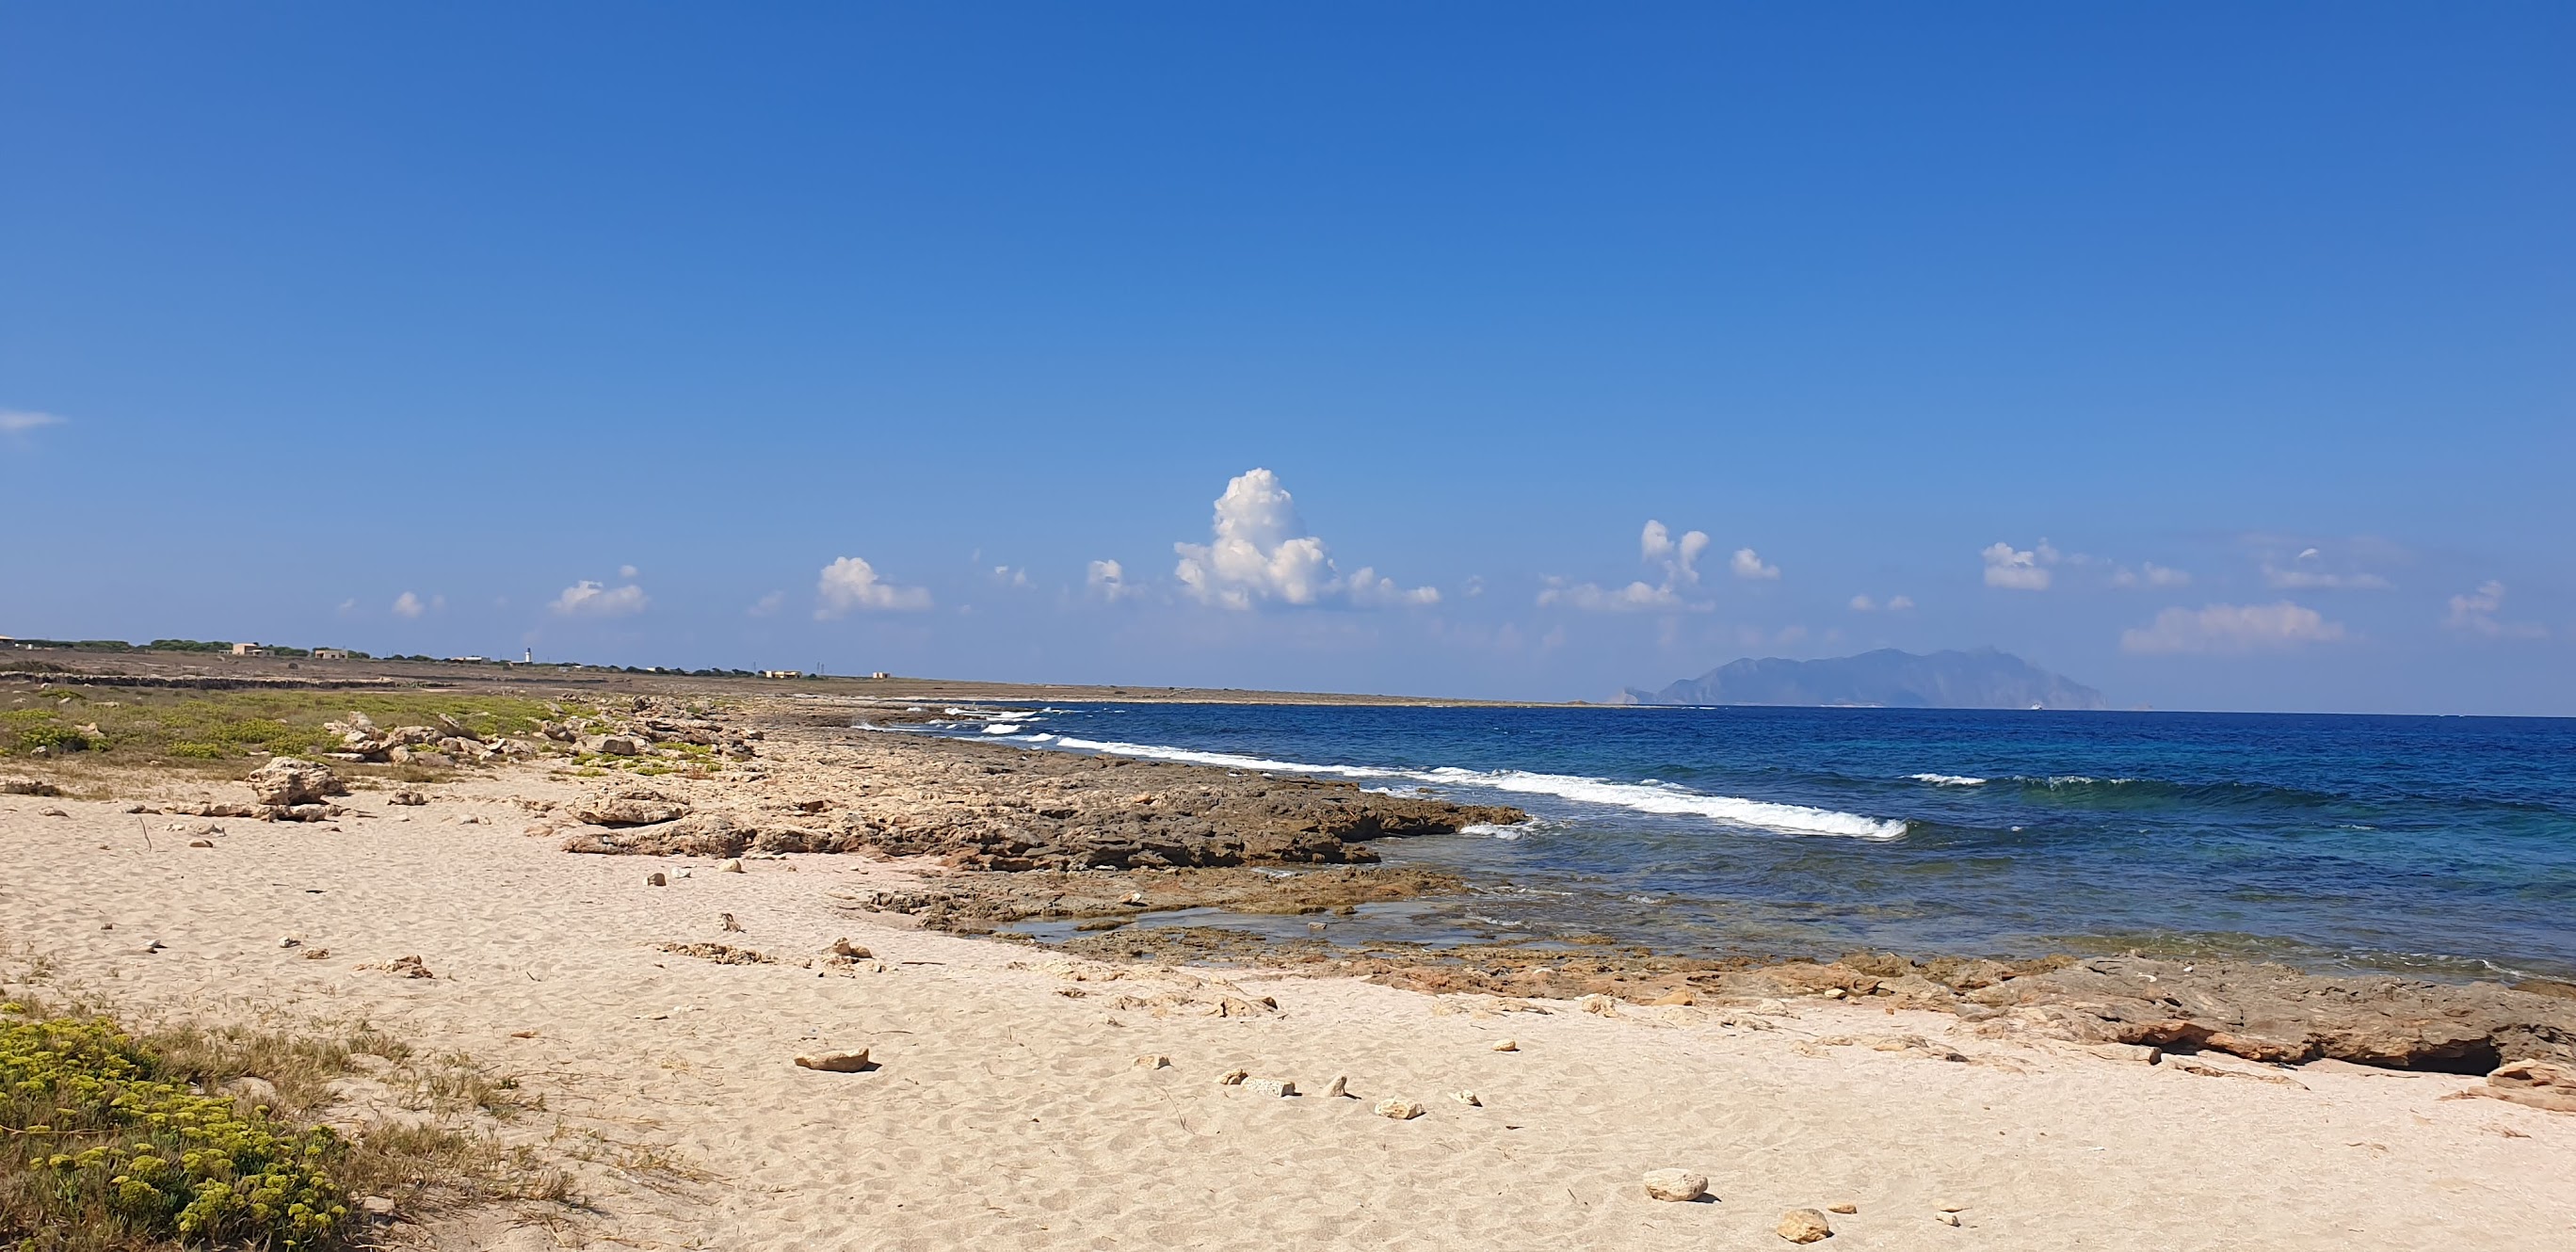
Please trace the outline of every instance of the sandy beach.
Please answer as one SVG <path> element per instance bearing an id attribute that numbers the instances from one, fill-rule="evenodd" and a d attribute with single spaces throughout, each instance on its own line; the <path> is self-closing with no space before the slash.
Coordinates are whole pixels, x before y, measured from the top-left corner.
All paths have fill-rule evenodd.
<path id="1" fill-rule="evenodd" d="M 581 1201 L 400 1214 L 383 1236 L 396 1247 L 492 1248 L 1750 1247 L 1787 1246 L 1775 1230 L 1787 1209 L 1830 1210 L 1831 1246 L 1855 1248 L 2528 1248 L 2576 1244 L 2576 1116 L 2476 1097 L 2479 1077 L 2324 1063 L 2275 1067 L 2209 1051 L 2152 1065 L 2073 1042 L 1992 1036 L 1952 1013 L 1814 996 L 1670 1004 L 1420 992 L 1316 972 L 1099 962 L 992 938 L 940 933 L 856 902 L 925 888 L 943 869 L 859 855 L 753 852 L 731 873 L 717 857 L 567 853 L 560 811 L 603 786 L 536 763 L 463 773 L 405 806 L 362 786 L 327 823 L 133 813 L 127 801 L 0 796 L 0 934 L 10 988 L 84 997 L 138 1019 L 368 1021 L 420 1048 L 464 1054 L 543 1105 L 487 1129 L 573 1171 Z M 1649 1198 L 1640 1179 L 1666 1167 L 1706 1175 L 1711 1199 L 1679 1204 Z M 848 1074 L 798 1068 L 797 1056 L 866 1048 L 875 1068 Z M 397 977 L 382 967 L 416 955 L 431 977 Z M 1420 1117 L 1379 1116 L 1388 1099 L 1419 1103 Z M 155 808 L 210 789 L 174 783 Z M 843 938 L 869 956 L 832 959 Z"/>

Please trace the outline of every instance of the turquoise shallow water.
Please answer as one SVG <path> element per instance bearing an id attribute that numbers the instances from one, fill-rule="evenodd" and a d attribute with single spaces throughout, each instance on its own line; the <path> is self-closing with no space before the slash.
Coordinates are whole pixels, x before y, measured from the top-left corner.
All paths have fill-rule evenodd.
<path id="1" fill-rule="evenodd" d="M 1861 945 L 1917 953 L 2018 953 L 2101 948 L 2263 956 L 2317 969 L 2387 969 L 2439 977 L 2576 976 L 2576 720 L 1831 709 L 1502 709 L 1092 705 L 961 714 L 932 730 L 1060 750 L 1199 760 L 1240 769 L 1346 777 L 1366 786 L 1520 805 L 1535 819 L 1524 826 L 1378 844 L 1388 861 L 1453 867 L 1478 886 L 1468 898 L 1375 911 L 1335 925 L 1345 938 L 1554 940 L 1594 932 L 1671 951 L 1829 954 Z"/>

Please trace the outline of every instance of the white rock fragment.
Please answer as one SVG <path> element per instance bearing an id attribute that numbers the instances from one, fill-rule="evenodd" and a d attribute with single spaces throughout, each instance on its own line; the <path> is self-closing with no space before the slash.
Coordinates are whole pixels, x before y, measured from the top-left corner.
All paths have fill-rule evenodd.
<path id="1" fill-rule="evenodd" d="M 836 1051 L 796 1056 L 794 1064 L 799 1067 L 825 1072 L 844 1073 L 860 1072 L 872 1068 L 867 1048 L 854 1051 Z"/>
<path id="2" fill-rule="evenodd" d="M 1277 1097 L 1287 1097 L 1299 1095 L 1293 1081 L 1265 1078 L 1249 1078 L 1240 1085 L 1246 1090 L 1255 1094 Z"/>
<path id="3" fill-rule="evenodd" d="M 1469 1107 L 1482 1107 L 1481 1098 L 1473 1090 L 1460 1090 L 1449 1093 L 1449 1098 Z"/>
<path id="4" fill-rule="evenodd" d="M 1348 1095 L 1346 1077 L 1342 1076 L 1335 1076 L 1327 1085 L 1321 1094 L 1327 1098 L 1339 1098 Z"/>
<path id="5" fill-rule="evenodd" d="M 1505 1039 L 1492 1044 L 1490 1050 L 1497 1052 L 1515 1052 L 1519 1050 L 1516 1040 Z"/>
<path id="6" fill-rule="evenodd" d="M 1171 1061 L 1167 1056 L 1159 1055 L 1143 1055 L 1135 1058 L 1134 1067 L 1139 1069 L 1152 1070 L 1166 1069 L 1171 1067 Z"/>
<path id="7" fill-rule="evenodd" d="M 1793 1243 L 1805 1244 L 1817 1242 L 1829 1237 L 1834 1233 L 1823 1212 L 1810 1208 L 1786 1210 L 1775 1227 L 1775 1234 Z"/>
<path id="8" fill-rule="evenodd" d="M 1643 1184 L 1647 1194 L 1654 1199 L 1670 1202 L 1688 1202 L 1697 1200 L 1707 1193 L 1708 1180 L 1706 1176 L 1676 1168 L 1666 1168 L 1647 1172 L 1643 1177 Z"/>
<path id="9" fill-rule="evenodd" d="M 1424 1113 L 1423 1107 L 1416 1103 L 1398 1098 L 1389 1098 L 1378 1103 L 1374 1110 L 1378 1115 L 1397 1120 L 1408 1120 L 1419 1117 Z"/>

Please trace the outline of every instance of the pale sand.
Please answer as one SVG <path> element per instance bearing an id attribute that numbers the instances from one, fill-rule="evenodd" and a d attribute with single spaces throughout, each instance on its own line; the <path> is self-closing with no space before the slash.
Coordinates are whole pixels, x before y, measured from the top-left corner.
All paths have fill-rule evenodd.
<path id="1" fill-rule="evenodd" d="M 1765 1248 L 1784 1208 L 1857 1202 L 1825 1247 L 1843 1249 L 2576 1248 L 2576 1116 L 2447 1096 L 2473 1079 L 2309 1066 L 2290 1085 L 2118 1063 L 2066 1048 L 1982 1040 L 1951 1017 L 1800 1000 L 1767 1031 L 1721 1024 L 1742 1008 L 1498 1011 L 1493 1000 L 1429 997 L 1360 983 L 1095 965 L 1011 945 L 891 928 L 841 910 L 831 894 L 904 881 L 901 869 L 848 857 L 796 857 L 719 875 L 711 861 L 563 854 L 505 797 L 571 794 L 530 772 L 456 784 L 428 808 L 398 809 L 362 792 L 342 830 L 226 819 L 211 851 L 113 804 L 0 797 L 0 930 L 13 972 L 41 953 L 52 980 L 141 1013 L 363 1015 L 426 1048 L 461 1050 L 512 1073 L 549 1104 L 503 1134 L 560 1153 L 592 1133 L 654 1148 L 691 1176 L 577 1166 L 595 1210 L 546 1227 L 496 1212 L 432 1222 L 409 1240 L 444 1247 L 539 1248 L 570 1238 L 644 1248 Z M 1663 1204 L 1642 1194 L 1640 1175 L 1670 1165 L 1708 1174 L 1717 1203 Z M 1236 1067 L 1317 1093 L 1338 1074 L 1361 1099 L 1267 1098 L 1215 1080 Z M 723 966 L 654 950 L 661 941 L 735 943 L 784 957 L 780 965 Z M 874 949 L 886 969 L 852 975 L 800 967 L 841 935 Z M 1907 1033 L 1969 1055 L 1968 1064 L 1817 1040 Z M 798 1052 L 865 1046 L 883 1067 L 860 1075 L 795 1069 Z M 1200 1016 L 1225 985 L 1279 1002 L 1276 1016 Z M 352 967 L 417 954 L 437 977 L 409 981 Z M 1388 1095 L 1421 1101 L 1428 1114 L 1403 1123 L 1370 1112 Z M 333 954 L 320 962 L 276 945 L 289 932 Z M 1179 1008 L 1115 1007 L 1119 995 L 1179 1000 Z M 1941 1200 L 1966 1205 L 1957 1229 L 1932 1220 Z M 1171 1069 L 1136 1069 L 1139 1054 L 1168 1054 Z M 656 890 L 645 874 L 695 870 Z"/>

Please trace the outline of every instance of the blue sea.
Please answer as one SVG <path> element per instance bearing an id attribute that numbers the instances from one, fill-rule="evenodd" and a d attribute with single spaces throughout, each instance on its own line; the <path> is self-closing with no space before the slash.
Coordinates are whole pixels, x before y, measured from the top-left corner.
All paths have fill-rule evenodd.
<path id="1" fill-rule="evenodd" d="M 1377 906 L 1331 924 L 1339 940 L 1564 942 L 1581 934 L 1686 954 L 1830 955 L 1862 947 L 1922 955 L 2116 951 L 2261 957 L 2326 972 L 2377 970 L 2440 978 L 2576 977 L 2576 719 L 1764 708 L 1459 708 L 1238 705 L 1086 705 L 956 710 L 929 730 L 1044 749 L 1199 762 L 1245 771 L 1347 779 L 1365 787 L 1522 807 L 1529 823 L 1373 844 L 1389 863 L 1454 869 L 1473 886 L 1463 897 Z"/>

